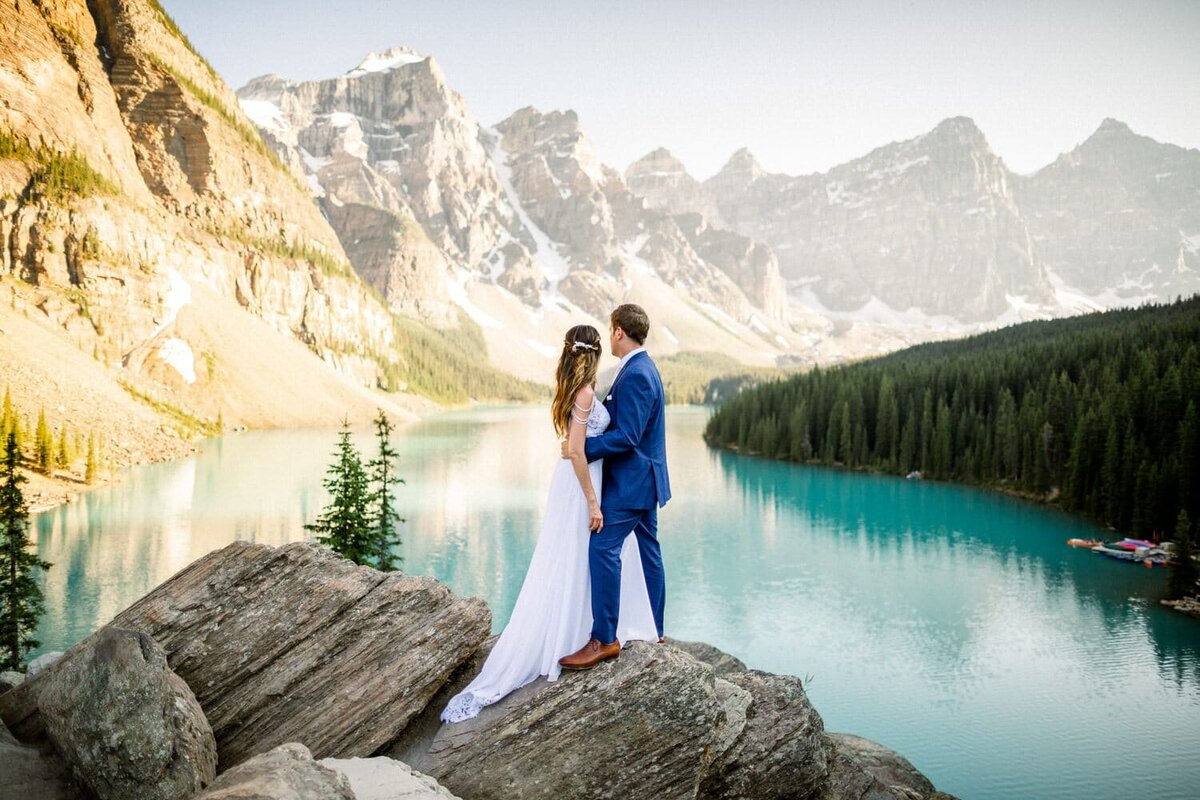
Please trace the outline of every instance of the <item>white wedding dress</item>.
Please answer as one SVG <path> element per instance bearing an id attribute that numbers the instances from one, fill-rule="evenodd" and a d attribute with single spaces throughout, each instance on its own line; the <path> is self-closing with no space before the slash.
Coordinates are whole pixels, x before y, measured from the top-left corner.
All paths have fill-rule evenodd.
<path id="1" fill-rule="evenodd" d="M 446 722 L 457 722 L 477 716 L 481 709 L 543 675 L 554 682 L 562 672 L 557 660 L 578 650 L 590 639 L 592 624 L 589 558 L 588 504 L 569 460 L 559 458 L 552 478 L 542 526 L 522 588 L 509 621 L 494 646 L 478 676 L 447 704 L 440 717 Z M 645 583 L 636 536 L 628 536 L 621 551 L 622 571 L 618 638 L 622 643 L 632 640 L 657 641 L 658 636 Z M 586 436 L 600 435 L 612 420 L 597 396 L 586 424 Z M 588 465 L 598 499 L 602 490 L 602 460 Z"/>

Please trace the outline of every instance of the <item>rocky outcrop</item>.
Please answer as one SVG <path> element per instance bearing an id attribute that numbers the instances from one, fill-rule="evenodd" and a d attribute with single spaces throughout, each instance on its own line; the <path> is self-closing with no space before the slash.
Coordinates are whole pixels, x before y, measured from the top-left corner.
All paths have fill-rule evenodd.
<path id="1" fill-rule="evenodd" d="M 415 767 L 435 777 L 452 792 L 465 798 L 534 798 L 639 796 L 669 798 L 692 798 L 711 758 L 711 747 L 724 722 L 711 669 L 677 650 L 636 642 L 625 648 L 620 658 L 551 685 L 541 681 L 509 696 L 473 720 L 444 727 Z"/>
<path id="2" fill-rule="evenodd" d="M 273 800 L 277 798 L 294 798 L 298 800 L 357 800 L 347 777 L 341 773 L 314 761 L 308 748 L 298 743 L 287 743 L 247 760 L 223 773 L 203 792 L 197 795 L 195 800 Z"/>
<path id="3" fill-rule="evenodd" d="M 672 638 L 667 641 L 673 646 L 684 651 L 696 659 L 710 665 L 717 677 L 723 677 L 731 673 L 745 672 L 748 668 L 741 660 L 707 643 L 679 640 Z"/>
<path id="4" fill-rule="evenodd" d="M 735 739 L 730 735 L 728 746 L 719 750 L 701 786 L 700 797 L 727 800 L 777 800 L 815 796 L 826 780 L 828 769 L 826 752 L 821 737 L 824 724 L 807 699 L 799 678 L 752 671 L 726 673 L 724 680 L 732 685 L 724 689 L 727 695 L 727 725 L 738 732 Z"/>
<path id="5" fill-rule="evenodd" d="M 192 420 L 239 419 L 232 406 L 269 395 L 258 386 L 244 338 L 223 339 L 180 325 L 180 316 L 200 292 L 211 292 L 216 300 L 205 315 L 264 319 L 285 346 L 300 341 L 325 362 L 294 367 L 342 379 L 343 406 L 358 403 L 362 385 L 374 387 L 395 361 L 393 316 L 353 273 L 337 237 L 309 195 L 263 143 L 228 88 L 190 46 L 158 4 L 145 0 L 67 0 L 57 3 L 11 3 L 0 6 L 0 71 L 11 78 L 0 91 L 0 132 L 8 142 L 0 166 L 0 278 L 13 281 L 9 303 L 27 305 L 74 348 L 121 372 L 107 377 L 120 394 L 119 381 L 183 414 L 164 414 L 160 423 L 178 449 L 177 420 Z M 285 418 L 285 401 L 274 398 L 276 408 L 250 416 Z"/>
<path id="6" fill-rule="evenodd" d="M 300 740 L 320 757 L 367 756 L 385 747 L 419 714 L 458 666 L 470 656 L 489 633 L 491 617 L 481 601 L 457 599 L 438 581 L 359 567 L 316 545 L 297 543 L 279 548 L 235 542 L 198 560 L 117 616 L 111 625 L 144 631 L 165 649 L 171 668 L 193 689 L 215 735 L 222 770 L 278 744 Z M 37 703 L 45 682 L 40 675 L 0 698 L 0 715 L 21 739 L 35 738 L 43 726 Z"/>
<path id="7" fill-rule="evenodd" d="M 690 175 L 683 164 L 665 148 L 658 148 L 634 162 L 625 170 L 624 178 L 631 192 L 645 199 L 648 208 L 663 210 L 673 215 L 695 213 L 700 215 L 716 226 L 721 226 L 719 211 L 713 197 L 702 184 Z"/>
<path id="8" fill-rule="evenodd" d="M 163 649 L 145 633 L 108 626 L 50 669 L 38 694 L 38 708 L 51 741 L 95 796 L 104 800 L 118 800 L 134 796 L 151 800 L 173 800 L 190 797 L 216 777 L 216 742 L 202 711 L 188 685 L 168 669 Z"/>
<path id="9" fill-rule="evenodd" d="M 936 791 L 930 781 L 899 754 L 879 744 L 857 736 L 833 733 L 825 735 L 830 767 L 828 778 L 819 800 L 957 800 L 951 795 Z"/>
<path id="10" fill-rule="evenodd" d="M 385 757 L 338 759 L 329 758 L 321 759 L 318 763 L 345 775 L 349 781 L 356 800 L 460 800 L 432 778 L 414 770 L 403 762 Z"/>

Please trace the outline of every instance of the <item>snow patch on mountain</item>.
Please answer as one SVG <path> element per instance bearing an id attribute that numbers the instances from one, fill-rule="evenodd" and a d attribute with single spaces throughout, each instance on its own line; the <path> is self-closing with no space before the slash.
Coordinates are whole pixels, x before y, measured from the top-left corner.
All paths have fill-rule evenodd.
<path id="1" fill-rule="evenodd" d="M 195 371 L 195 361 L 193 351 L 185 340 L 175 337 L 170 337 L 163 342 L 158 351 L 158 356 L 165 362 L 177 371 L 187 384 L 194 384 L 197 379 Z"/>
<path id="2" fill-rule="evenodd" d="M 256 100 L 240 99 L 240 104 L 243 111 L 255 124 L 270 131 L 281 132 L 288 130 L 289 125 L 281 110 L 277 104 L 264 100 Z"/>
<path id="3" fill-rule="evenodd" d="M 371 53 L 355 68 L 346 73 L 346 77 L 356 77 L 370 73 L 384 72 L 404 66 L 425 61 L 428 57 L 404 47 L 396 47 L 377 53 Z"/>

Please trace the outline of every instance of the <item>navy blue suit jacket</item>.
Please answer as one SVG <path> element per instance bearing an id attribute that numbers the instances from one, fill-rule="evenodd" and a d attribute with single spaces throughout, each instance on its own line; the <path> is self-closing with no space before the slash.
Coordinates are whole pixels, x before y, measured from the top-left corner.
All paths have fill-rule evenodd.
<path id="1" fill-rule="evenodd" d="M 588 462 L 604 458 L 603 474 L 602 511 L 647 509 L 665 505 L 671 496 L 666 459 L 665 426 L 665 394 L 660 376 L 651 358 L 644 351 L 631 357 L 619 373 L 604 403 L 612 418 L 610 426 L 603 434 L 586 439 L 585 450 Z"/>

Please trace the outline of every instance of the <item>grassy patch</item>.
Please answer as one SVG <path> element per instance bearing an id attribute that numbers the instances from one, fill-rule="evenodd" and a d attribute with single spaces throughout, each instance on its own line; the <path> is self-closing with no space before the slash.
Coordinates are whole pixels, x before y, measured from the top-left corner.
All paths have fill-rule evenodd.
<path id="1" fill-rule="evenodd" d="M 358 280 L 357 274 L 348 262 L 311 243 L 255 236 L 244 228 L 219 228 L 212 226 L 204 226 L 208 232 L 219 238 L 236 242 L 265 254 L 287 259 L 293 259 L 307 262 L 319 268 L 325 274 L 336 277 Z"/>
<path id="2" fill-rule="evenodd" d="M 525 401 L 545 400 L 549 398 L 549 388 L 502 373 L 490 365 L 483 333 L 477 324 L 464 314 L 460 314 L 459 326 L 453 329 L 437 329 L 410 318 L 395 316 L 395 351 L 400 361 L 385 366 L 385 389 L 392 391 L 404 390 L 426 396 L 439 402 L 460 403 L 470 400 Z"/>
<path id="3" fill-rule="evenodd" d="M 126 381 L 118 381 L 119 385 L 133 398 L 147 405 L 159 413 L 171 419 L 182 427 L 182 432 L 187 435 L 201 434 L 207 436 L 216 435 L 220 433 L 217 423 L 206 421 L 172 404 L 158 400 L 141 392 Z"/>
<path id="4" fill-rule="evenodd" d="M 60 201 L 97 195 L 110 195 L 119 193 L 118 188 L 104 176 L 91 167 L 87 160 L 75 149 L 65 153 L 41 143 L 34 145 L 25 139 L 5 130 L 0 130 L 0 158 L 20 160 L 33 165 L 33 172 L 25 193 L 27 198 Z"/>

